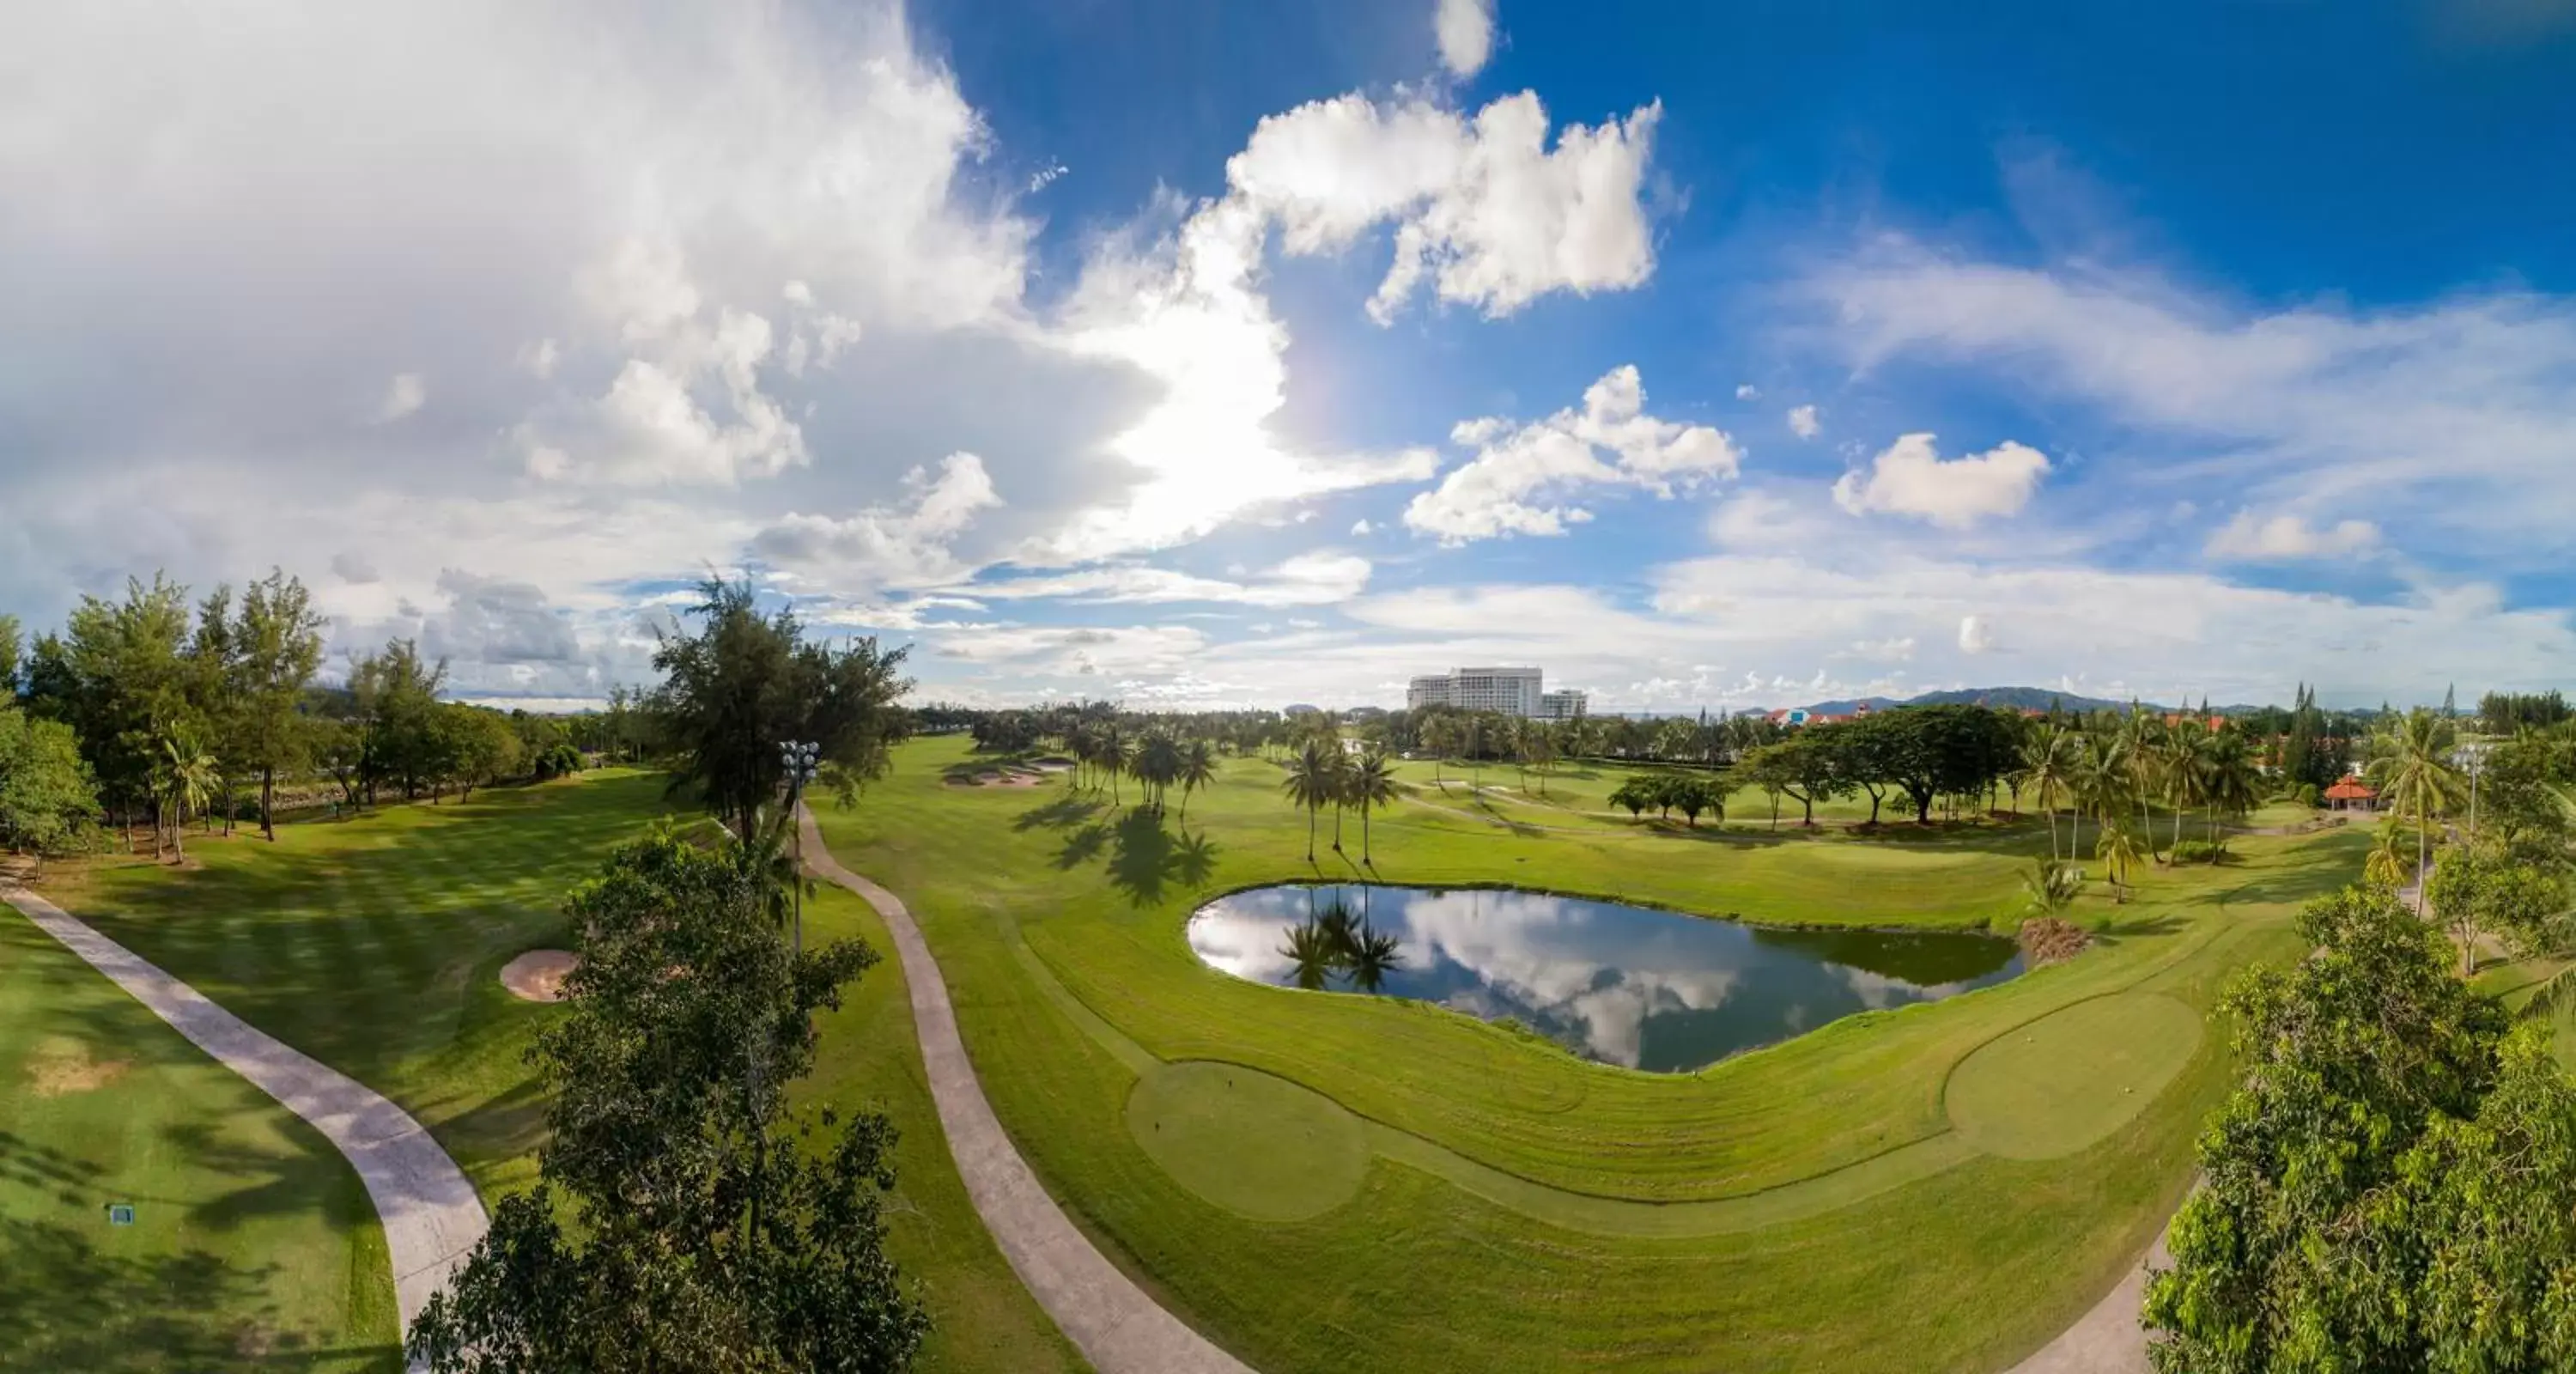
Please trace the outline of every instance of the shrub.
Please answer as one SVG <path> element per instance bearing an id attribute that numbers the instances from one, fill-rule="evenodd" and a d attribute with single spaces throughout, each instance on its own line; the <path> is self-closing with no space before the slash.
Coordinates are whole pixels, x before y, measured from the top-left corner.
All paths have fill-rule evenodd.
<path id="1" fill-rule="evenodd" d="M 2215 862 L 2219 855 L 2217 848 L 2210 841 L 2198 839 L 2186 839 L 2173 847 L 2169 852 L 2176 863 L 2202 863 Z"/>
<path id="2" fill-rule="evenodd" d="M 2033 967 L 2071 959 L 2088 945 L 2090 937 L 2083 929 L 2061 918 L 2041 917 L 2024 921 L 2018 930 L 2018 942 L 2028 961 Z"/>

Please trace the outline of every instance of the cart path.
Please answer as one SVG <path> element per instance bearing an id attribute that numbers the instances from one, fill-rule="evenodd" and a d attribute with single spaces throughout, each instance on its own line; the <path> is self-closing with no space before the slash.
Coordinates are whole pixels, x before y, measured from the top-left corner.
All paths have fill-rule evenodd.
<path id="1" fill-rule="evenodd" d="M 2161 1232 L 2146 1256 L 2105 1296 L 2053 1342 L 2011 1368 L 2005 1374 L 2149 1374 L 2148 1333 L 2140 1322 L 2146 1284 L 2151 1270 L 2172 1267 L 2165 1234 Z"/>
<path id="2" fill-rule="evenodd" d="M 807 868 L 860 896 L 876 909 L 888 928 L 906 978 L 926 1075 L 949 1149 L 978 1215 L 1032 1296 L 1101 1374 L 1247 1374 L 1250 1370 L 1155 1302 L 1096 1248 L 1050 1197 L 1001 1127 L 966 1054 L 943 976 L 906 906 L 895 894 L 839 865 L 825 845 L 810 811 L 800 808 L 799 823 Z"/>
<path id="3" fill-rule="evenodd" d="M 404 1332 L 485 1234 L 488 1220 L 475 1189 L 431 1135 L 396 1104 L 340 1073 L 267 1035 L 44 898 L 14 884 L 0 884 L 0 897 L 204 1051 L 320 1131 L 357 1172 L 372 1200 L 383 1228 Z"/>

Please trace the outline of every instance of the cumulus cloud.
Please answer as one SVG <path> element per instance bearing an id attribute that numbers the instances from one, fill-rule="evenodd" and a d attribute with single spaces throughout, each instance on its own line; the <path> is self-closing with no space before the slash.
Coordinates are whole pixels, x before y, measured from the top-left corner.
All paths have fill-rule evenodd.
<path id="1" fill-rule="evenodd" d="M 1787 414 L 1787 423 L 1792 432 L 1802 440 L 1815 438 L 1822 430 L 1817 406 L 1810 404 L 1793 407 Z"/>
<path id="2" fill-rule="evenodd" d="M 1972 614 L 1964 617 L 1959 621 L 1957 641 L 1960 652 L 1970 655 L 1979 655 L 1991 651 L 1995 646 L 1994 628 L 1991 621 L 1983 615 Z"/>
<path id="3" fill-rule="evenodd" d="M 1987 452 L 1945 461 L 1938 457 L 1931 432 L 1906 434 L 1877 455 L 1867 470 L 1846 473 L 1832 488 L 1836 503 L 1855 515 L 1877 512 L 1918 517 L 1947 528 L 1965 528 L 1982 519 L 2017 514 L 2028 502 L 2051 463 L 2041 452 L 2010 440 Z"/>
<path id="4" fill-rule="evenodd" d="M 1737 386 L 1734 393 L 1738 400 L 1749 401 L 1759 399 L 1761 393 L 1759 388 L 1749 383 L 1744 383 Z"/>
<path id="5" fill-rule="evenodd" d="M 1524 425 L 1492 417 L 1463 422 L 1452 431 L 1453 442 L 1476 450 L 1475 456 L 1407 504 L 1403 519 L 1410 528 L 1454 544 L 1512 534 L 1557 535 L 1592 516 L 1588 509 L 1567 502 L 1586 487 L 1623 486 L 1642 488 L 1664 498 L 1736 475 L 1741 455 L 1727 434 L 1711 427 L 1663 420 L 1643 413 L 1645 395 L 1637 368 L 1628 364 L 1610 371 L 1586 390 L 1583 405 Z"/>
<path id="6" fill-rule="evenodd" d="M 1567 124 L 1549 148 L 1550 119 L 1535 93 L 1523 92 L 1488 104 L 1471 119 L 1422 98 L 1385 105 L 1354 93 L 1265 118 L 1227 168 L 1230 196 L 1260 222 L 1275 222 L 1290 253 L 1339 252 L 1366 229 L 1394 225 L 1394 261 L 1370 303 L 1371 316 L 1386 323 L 1426 284 L 1444 301 L 1478 307 L 1491 317 L 1509 314 L 1546 292 L 1625 289 L 1643 282 L 1654 265 L 1653 247 L 1641 191 L 1661 104 L 1653 103 L 1599 125 Z"/>
<path id="7" fill-rule="evenodd" d="M 1435 35 L 1443 64 L 1452 75 L 1462 79 L 1475 75 L 1488 61 L 1492 49 L 1494 23 L 1493 0 L 1437 0 L 1434 21 Z"/>
<path id="8" fill-rule="evenodd" d="M 906 475 L 902 502 L 870 506 L 846 517 L 794 513 L 760 533 L 752 544 L 758 553 L 785 568 L 830 580 L 837 591 L 854 592 L 867 588 L 920 586 L 952 580 L 969 571 L 952 552 L 951 544 L 983 511 L 1003 505 L 979 457 L 968 452 L 944 457 L 936 474 L 917 466 Z"/>
<path id="9" fill-rule="evenodd" d="M 2261 518 L 2249 509 L 2240 509 L 2230 522 L 2212 534 L 2205 548 L 2211 558 L 2236 561 L 2284 561 L 2352 556 L 2374 550 L 2381 541 L 2381 530 L 2371 522 L 2348 519 L 2327 527 L 2311 525 L 2304 517 L 2290 513 Z"/>
<path id="10" fill-rule="evenodd" d="M 390 381 L 375 417 L 379 423 L 388 423 L 405 418 L 419 411 L 427 399 L 426 381 L 417 371 L 396 374 Z"/>

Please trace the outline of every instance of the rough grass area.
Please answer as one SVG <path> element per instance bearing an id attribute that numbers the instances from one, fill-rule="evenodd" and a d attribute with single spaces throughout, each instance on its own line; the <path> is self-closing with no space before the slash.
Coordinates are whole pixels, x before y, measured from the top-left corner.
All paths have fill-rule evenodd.
<path id="1" fill-rule="evenodd" d="M 210 1058 L 14 911 L 0 907 L 0 1370 L 194 1373 L 231 1370 L 398 1371 L 392 1284 L 371 1207 L 356 1176 L 320 1135 Z M 111 1226 L 108 1207 L 132 1205 L 134 1225 Z"/>
<path id="2" fill-rule="evenodd" d="M 609 770 L 532 788 L 483 790 L 468 805 L 400 805 L 352 819 L 282 826 L 274 847 L 254 837 L 190 840 L 188 870 L 112 859 L 52 868 L 45 888 L 56 901 L 268 1032 L 387 1094 L 423 1120 L 490 1199 L 534 1181 L 544 1104 L 523 1054 L 537 1033 L 567 1011 L 518 999 L 499 984 L 499 968 L 521 951 L 566 943 L 561 899 L 612 847 L 667 811 L 661 775 Z M 803 1091 L 816 1106 L 880 1105 L 902 1128 L 899 1189 L 889 1209 L 890 1251 L 919 1280 L 938 1326 L 922 1368 L 933 1371 L 1018 1371 L 1081 1367 L 985 1236 L 949 1160 L 922 1074 L 900 969 L 890 957 L 866 975 L 843 1010 L 820 1021 L 828 1056 Z M 392 1340 L 392 1307 L 379 1234 L 362 1190 L 318 1135 L 308 1142 L 345 1183 L 356 1211 L 338 1218 L 338 1252 L 288 1232 L 226 1250 L 244 1274 L 274 1262 L 290 1273 L 322 1264 L 345 1268 L 350 1245 L 367 1247 L 361 1276 L 382 1285 L 379 1339 Z M 873 912 L 829 889 L 808 903 L 809 935 L 857 934 L 886 949 Z M 206 1108 L 200 1096 L 167 1104 L 167 1121 L 201 1132 L 236 1108 Z M 280 1223 L 318 1229 L 322 1210 L 281 1189 L 268 1196 Z M 74 968 L 151 1027 L 158 1023 L 76 962 Z M 208 1061 L 204 1068 L 241 1098 L 267 1100 Z M 21 1367 L 6 1358 L 8 1293 L 0 1290 L 0 1369 Z M 28 1368 L 163 1368 L 75 1361 Z M 163 1119 L 145 1113 L 137 1129 L 149 1135 Z M 148 1331 L 135 1344 L 147 1356 L 157 1345 Z M 139 1066 L 114 1089 L 129 1094 Z"/>
<path id="3" fill-rule="evenodd" d="M 1218 890 L 1360 873 L 1360 823 L 1349 818 L 1336 856 L 1328 810 L 1309 866 L 1305 818 L 1279 799 L 1276 765 L 1229 760 L 1217 785 L 1158 823 L 1056 785 L 1032 793 L 946 787 L 943 770 L 967 758 L 961 741 L 931 739 L 901 749 L 895 774 L 857 811 L 820 813 L 837 856 L 904 895 L 943 965 L 970 1050 L 1004 1123 L 1068 1211 L 1189 1319 L 1270 1374 L 1304 1370 L 1997 1369 L 2051 1337 L 2133 1261 L 2187 1183 L 2193 1131 L 2228 1083 L 2224 1038 L 2196 1026 L 2234 969 L 2297 954 L 2289 912 L 2359 869 L 2351 836 L 2238 839 L 2240 863 L 2148 872 L 2129 906 L 2087 895 L 2074 914 L 2103 938 L 2082 957 L 1991 989 L 1891 1013 L 1866 1014 L 1692 1075 L 1647 1075 L 1585 1063 L 1505 1029 L 1422 1004 L 1260 987 L 1205 968 L 1182 938 L 1188 911 Z M 1436 796 L 1407 801 L 1373 825 L 1377 878 L 1403 884 L 1505 883 L 1794 923 L 1970 927 L 2017 916 L 2019 874 L 2049 843 L 2037 822 L 1820 836 L 1692 833 L 1579 816 L 1553 829 L 1475 813 Z M 1258 1069 L 1334 1102 L 1366 1122 L 1372 1153 L 1355 1198 L 1290 1222 L 1215 1202 L 1138 1140 L 1129 1104 L 1165 1066 L 1194 1062 Z M 1944 1096 L 1957 1070 L 1986 1046 L 2080 1004 L 2114 998 L 2186 1008 L 2194 1027 L 2163 1026 L 2179 1068 L 2157 1092 L 2152 1064 L 2137 1065 L 2143 1101 L 2106 1127 L 2100 1105 L 2020 1128 L 2072 1150 L 2046 1160 L 1998 1157 L 1954 1130 Z M 2078 1061 L 2108 1062 L 2122 1019 L 2070 1017 L 2046 1029 Z M 1700 1206 L 1734 1209 L 1727 1225 L 1640 1226 L 1612 1216 L 1688 1216 Z M 2030 1075 L 1979 1071 L 2016 1091 Z"/>

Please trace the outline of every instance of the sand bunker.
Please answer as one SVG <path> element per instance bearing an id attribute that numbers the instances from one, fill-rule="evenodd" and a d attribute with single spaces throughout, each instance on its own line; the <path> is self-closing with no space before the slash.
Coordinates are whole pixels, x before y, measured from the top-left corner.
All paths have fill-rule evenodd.
<path id="1" fill-rule="evenodd" d="M 49 1098 L 97 1090 L 115 1081 L 130 1068 L 132 1060 L 94 1060 L 83 1043 L 58 1037 L 47 1037 L 27 1060 L 27 1073 L 35 1096 Z"/>
<path id="2" fill-rule="evenodd" d="M 569 952 L 557 950 L 533 950 L 513 959 L 500 970 L 500 980 L 506 989 L 523 1000 L 553 1004 L 562 1000 L 562 986 L 566 977 L 577 965 L 577 957 Z"/>
<path id="3" fill-rule="evenodd" d="M 1049 778 L 1051 772 L 1040 769 L 1013 765 L 1005 768 L 980 770 L 968 776 L 951 775 L 947 780 L 949 785 L 970 787 L 991 786 L 1028 788 L 1042 786 Z"/>

